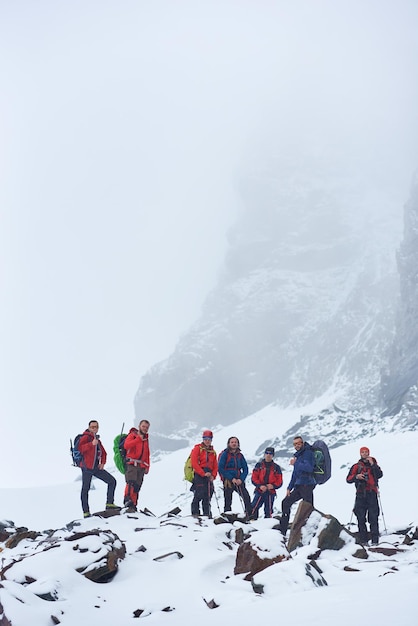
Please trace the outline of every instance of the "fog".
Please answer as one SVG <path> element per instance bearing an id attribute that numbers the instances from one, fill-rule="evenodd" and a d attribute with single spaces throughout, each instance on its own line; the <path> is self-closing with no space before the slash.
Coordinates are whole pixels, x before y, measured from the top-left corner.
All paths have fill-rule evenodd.
<path id="1" fill-rule="evenodd" d="M 198 315 L 206 294 L 213 287 L 227 248 L 226 234 L 241 208 L 242 181 L 255 170 L 289 154 L 298 162 L 305 154 L 326 159 L 338 174 L 351 167 L 354 175 L 373 176 L 377 184 L 391 181 L 400 198 L 407 199 L 409 181 L 417 162 L 417 44 L 418 6 L 416 1 L 355 1 L 177 0 L 37 2 L 4 0 L 0 6 L 0 114 L 1 122 L 0 181 L 1 230 L 0 407 L 2 426 L 0 465 L 3 486 L 42 484 L 58 479 L 69 464 L 68 441 L 93 418 L 99 420 L 107 449 L 122 423 L 133 422 L 133 398 L 140 377 L 152 364 L 165 358 Z"/>

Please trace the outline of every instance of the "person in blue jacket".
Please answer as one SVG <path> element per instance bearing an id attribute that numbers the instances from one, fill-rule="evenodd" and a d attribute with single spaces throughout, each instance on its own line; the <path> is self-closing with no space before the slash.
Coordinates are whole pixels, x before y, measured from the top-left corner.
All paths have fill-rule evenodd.
<path id="1" fill-rule="evenodd" d="M 246 515 L 250 517 L 251 511 L 251 507 L 250 496 L 245 485 L 245 481 L 248 475 L 248 466 L 244 455 L 241 453 L 239 439 L 233 436 L 228 439 L 226 448 L 220 453 L 218 461 L 218 472 L 223 482 L 224 492 L 224 512 L 231 511 L 232 502 L 232 498 L 234 491 L 238 493 L 244 505 Z"/>
<path id="2" fill-rule="evenodd" d="M 282 515 L 280 525 L 280 530 L 285 537 L 288 528 L 291 506 L 300 499 L 310 503 L 313 507 L 313 491 L 316 485 L 314 474 L 314 454 L 310 445 L 303 441 L 302 437 L 298 435 L 294 437 L 293 443 L 295 450 L 294 456 L 290 459 L 290 463 L 293 467 L 292 475 L 285 497 L 282 502 Z"/>

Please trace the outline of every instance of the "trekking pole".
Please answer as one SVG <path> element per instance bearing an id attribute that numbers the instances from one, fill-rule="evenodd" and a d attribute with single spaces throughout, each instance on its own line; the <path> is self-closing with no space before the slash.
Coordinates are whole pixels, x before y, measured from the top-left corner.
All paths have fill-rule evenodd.
<path id="1" fill-rule="evenodd" d="M 382 517 L 384 525 L 384 529 L 386 535 L 387 533 L 387 529 L 384 514 L 382 506 L 380 494 L 380 490 L 378 488 L 377 493 L 380 510 Z"/>
<path id="2" fill-rule="evenodd" d="M 244 514 L 246 511 L 244 501 L 242 494 L 242 486 L 240 485 L 237 486 L 237 491 L 240 499 Z"/>
<path id="3" fill-rule="evenodd" d="M 218 498 L 216 492 L 215 487 L 213 487 L 214 489 L 214 493 L 217 506 L 219 514 L 221 515 L 221 511 L 220 510 Z"/>
<path id="4" fill-rule="evenodd" d="M 356 499 L 355 498 L 354 504 L 352 508 L 350 520 L 348 524 L 346 525 L 349 527 L 350 527 L 354 524 L 352 520 L 353 520 L 353 519 L 355 504 Z"/>

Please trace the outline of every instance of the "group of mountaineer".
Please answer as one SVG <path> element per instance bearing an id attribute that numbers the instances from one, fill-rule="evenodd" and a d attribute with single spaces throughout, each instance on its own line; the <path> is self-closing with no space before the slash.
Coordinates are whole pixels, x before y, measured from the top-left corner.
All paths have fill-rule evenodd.
<path id="1" fill-rule="evenodd" d="M 248 464 L 240 448 L 239 439 L 235 436 L 229 437 L 226 448 L 217 456 L 212 444 L 213 434 L 211 430 L 203 430 L 202 441 L 193 447 L 190 458 L 193 475 L 191 489 L 193 496 L 191 511 L 192 516 L 211 516 L 210 502 L 214 492 L 214 481 L 218 474 L 223 484 L 224 498 L 224 513 L 230 512 L 234 491 L 238 494 L 245 512 L 245 520 L 258 520 L 259 511 L 263 506 L 265 518 L 272 517 L 276 492 L 283 484 L 282 470 L 274 460 L 275 451 L 273 447 L 265 447 L 263 459 L 257 462 L 251 474 L 251 481 L 255 488 L 252 501 L 245 484 L 249 471 Z M 368 539 L 367 520 L 369 524 L 372 544 L 377 544 L 379 539 L 379 520 L 378 481 L 384 474 L 367 447 L 361 447 L 359 461 L 350 468 L 346 481 L 356 485 L 356 497 L 353 511 L 357 518 L 360 542 L 367 543 Z M 121 509 L 114 502 L 116 479 L 104 469 L 107 457 L 105 449 L 98 435 L 99 423 L 92 419 L 80 439 L 78 447 L 84 459 L 80 465 L 82 471 L 82 481 L 81 500 L 84 517 L 90 517 L 88 494 L 93 476 L 107 483 L 106 509 Z M 301 499 L 313 505 L 313 494 L 317 481 L 314 474 L 315 460 L 313 447 L 298 434 L 293 440 L 295 451 L 289 462 L 294 469 L 281 506 L 280 530 L 285 537 L 288 530 L 291 506 Z M 131 428 L 123 443 L 126 454 L 124 506 L 127 512 L 137 511 L 138 496 L 144 479 L 150 468 L 150 453 L 148 437 L 149 420 L 141 420 L 137 428 Z"/>
<path id="2" fill-rule="evenodd" d="M 86 519 L 91 516 L 88 501 L 88 495 L 92 478 L 95 477 L 107 483 L 106 510 L 122 508 L 114 504 L 114 497 L 116 485 L 116 479 L 108 472 L 104 468 L 107 458 L 107 454 L 98 434 L 99 425 L 97 420 L 91 420 L 87 428 L 81 436 L 78 445 L 82 458 L 80 465 L 82 472 L 82 482 L 81 499 L 83 514 Z M 142 485 L 145 474 L 149 473 L 150 463 L 150 454 L 148 432 L 150 424 L 148 420 L 141 420 L 138 428 L 132 427 L 124 441 L 124 448 L 126 452 L 126 456 L 124 505 L 129 513 L 137 510 L 138 495 Z"/>

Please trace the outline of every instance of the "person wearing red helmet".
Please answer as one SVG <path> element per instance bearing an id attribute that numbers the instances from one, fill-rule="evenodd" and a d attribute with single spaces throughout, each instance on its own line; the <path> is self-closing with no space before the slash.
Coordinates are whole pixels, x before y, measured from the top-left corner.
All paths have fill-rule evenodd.
<path id="1" fill-rule="evenodd" d="M 200 516 L 200 501 L 202 505 L 203 514 L 211 518 L 210 501 L 214 491 L 213 482 L 217 475 L 218 466 L 216 453 L 212 445 L 213 433 L 209 430 L 204 430 L 202 436 L 202 442 L 195 445 L 191 453 L 191 462 L 194 473 L 193 483 L 191 489 L 194 493 L 194 497 L 191 506 L 191 513 L 195 516 Z"/>
<path id="2" fill-rule="evenodd" d="M 360 460 L 351 467 L 346 479 L 347 483 L 354 483 L 356 488 L 356 494 L 355 503 L 353 511 L 357 518 L 358 524 L 359 537 L 361 542 L 367 544 L 368 540 L 368 533 L 366 523 L 366 515 L 370 526 L 371 540 L 373 545 L 377 545 L 379 540 L 379 533 L 378 518 L 380 513 L 378 499 L 378 480 L 384 475 L 375 458 L 370 455 L 370 451 L 368 447 L 364 446 L 360 448 Z"/>

